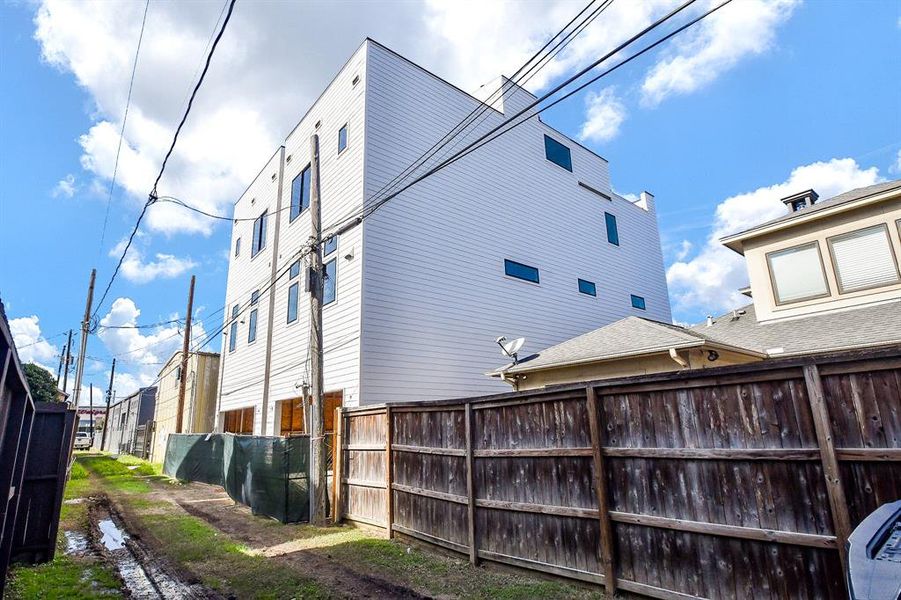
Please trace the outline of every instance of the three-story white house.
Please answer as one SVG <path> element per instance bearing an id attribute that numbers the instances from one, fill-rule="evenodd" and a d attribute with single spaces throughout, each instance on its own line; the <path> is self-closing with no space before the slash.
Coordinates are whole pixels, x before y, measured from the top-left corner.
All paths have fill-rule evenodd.
<path id="1" fill-rule="evenodd" d="M 668 322 L 671 318 L 653 196 L 645 192 L 634 202 L 617 195 L 611 188 L 608 161 L 534 117 L 404 192 L 324 249 L 326 278 L 323 317 L 327 430 L 332 406 L 462 397 L 508 390 L 506 384 L 483 376 L 498 363 L 497 336 L 527 337 L 525 351 L 546 347 L 632 314 Z M 303 431 L 302 385 L 309 380 L 309 297 L 297 253 L 310 239 L 309 193 L 310 139 L 315 132 L 320 137 L 320 170 L 323 226 L 328 229 L 376 198 L 379 191 L 483 102 L 368 38 L 355 52 L 235 204 L 220 387 L 220 430 L 270 435 Z M 457 150 L 528 105 L 536 97 L 514 85 L 488 109 Z"/>

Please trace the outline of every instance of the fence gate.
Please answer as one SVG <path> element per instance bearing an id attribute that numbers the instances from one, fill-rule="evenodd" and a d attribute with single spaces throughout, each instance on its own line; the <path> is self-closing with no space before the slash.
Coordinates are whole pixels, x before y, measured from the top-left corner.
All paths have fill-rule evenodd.
<path id="1" fill-rule="evenodd" d="M 131 453 L 135 456 L 142 459 L 148 459 L 149 456 L 153 430 L 155 422 L 149 422 L 136 427 Z"/>
<path id="2" fill-rule="evenodd" d="M 35 412 L 27 458 L 16 527 L 14 533 L 12 560 L 33 563 L 49 561 L 54 557 L 60 513 L 77 423 L 76 411 L 64 403 L 35 402 Z"/>

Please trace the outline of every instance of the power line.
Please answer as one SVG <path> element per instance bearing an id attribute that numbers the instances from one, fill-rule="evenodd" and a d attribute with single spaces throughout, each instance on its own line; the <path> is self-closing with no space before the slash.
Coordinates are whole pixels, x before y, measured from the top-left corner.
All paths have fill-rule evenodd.
<path id="1" fill-rule="evenodd" d="M 592 79 L 553 103 L 535 112 L 524 120 L 514 123 L 519 118 L 608 59 L 664 23 L 698 0 L 690 0 L 671 11 L 594 62 L 531 103 L 514 115 L 490 130 L 460 151 L 388 196 L 358 210 L 356 215 L 330 228 L 331 233 L 323 234 L 323 238 L 342 232 L 357 225 L 376 211 L 380 207 L 417 183 L 443 169 L 489 142 L 577 92 L 623 65 L 671 38 L 732 1 L 727 0 L 704 13 L 656 42 Z M 493 135 L 506 127 L 500 134 Z"/>
<path id="2" fill-rule="evenodd" d="M 370 201 L 414 172 L 455 137 L 460 134 L 484 113 L 490 110 L 490 106 L 500 94 L 501 98 L 513 85 L 523 85 L 571 42 L 573 38 L 577 35 L 615 0 L 605 0 L 587 17 L 558 41 L 545 56 L 541 57 L 542 53 L 594 4 L 595 0 L 590 0 L 562 29 L 555 34 L 518 69 L 511 78 L 491 94 L 484 102 L 480 102 L 465 118 L 458 123 L 431 147 L 370 197 Z M 257 217 L 247 218 L 237 218 L 210 213 L 171 196 L 162 196 L 157 200 L 173 203 L 210 218 L 234 222 L 255 221 Z M 270 215 L 290 210 L 291 205 L 278 210 L 270 211 Z M 520 83 L 517 77 L 529 77 Z"/>
<path id="3" fill-rule="evenodd" d="M 92 316 L 96 316 L 103 304 L 118 273 L 143 219 L 149 207 L 157 200 L 157 187 L 165 171 L 168 161 L 174 150 L 180 133 L 193 107 L 193 103 L 209 69 L 212 58 L 230 20 L 236 0 L 230 0 L 229 6 L 221 27 L 207 55 L 204 67 L 188 101 L 188 105 L 175 131 L 171 144 L 164 158 L 159 172 L 155 180 L 147 201 L 144 204 L 115 269 L 102 295 Z"/>
<path id="4" fill-rule="evenodd" d="M 149 8 L 150 0 L 146 0 L 134 61 L 128 89 L 127 97 L 119 141 L 117 147 L 112 178 L 110 184 L 106 208 L 98 251 L 98 255 L 102 251 L 107 227 L 111 203 L 116 180 L 121 149 L 124 137 L 137 66 Z"/>

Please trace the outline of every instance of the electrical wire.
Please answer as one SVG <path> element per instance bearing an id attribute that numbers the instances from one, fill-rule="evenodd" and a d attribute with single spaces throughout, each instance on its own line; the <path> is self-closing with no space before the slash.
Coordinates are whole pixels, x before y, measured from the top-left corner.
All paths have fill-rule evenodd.
<path id="1" fill-rule="evenodd" d="M 491 109 L 491 104 L 515 85 L 523 85 L 561 51 L 602 12 L 615 0 L 605 0 L 585 19 L 569 32 L 565 33 L 568 28 L 591 7 L 595 0 L 590 0 L 562 29 L 555 34 L 518 69 L 511 78 L 496 90 L 485 100 L 481 102 L 465 117 L 421 155 L 371 196 L 370 201 L 398 183 L 421 167 L 424 163 L 456 136 L 461 133 L 483 114 L 487 114 Z M 236 222 L 247 221 L 255 221 L 258 217 L 246 218 L 237 218 L 210 213 L 171 196 L 158 197 L 159 201 L 171 202 L 209 218 Z M 564 33 L 565 34 L 544 57 L 540 56 L 554 41 Z M 292 209 L 291 205 L 269 213 L 270 215 Z M 524 81 L 520 81 L 519 77 L 527 77 Z"/>
<path id="2" fill-rule="evenodd" d="M 175 131 L 171 144 L 164 158 L 159 172 L 155 180 L 147 201 L 143 206 L 133 229 L 130 234 L 116 267 L 92 315 L 96 316 L 100 310 L 119 272 L 148 208 L 156 201 L 158 185 L 164 173 L 169 160 L 177 143 L 179 135 L 190 113 L 197 94 L 202 85 L 211 63 L 212 58 L 230 20 L 236 0 L 230 0 L 229 6 L 221 27 L 207 55 L 203 70 L 192 92 L 186 109 Z"/>
<path id="3" fill-rule="evenodd" d="M 450 158 L 442 162 L 403 187 L 380 200 L 359 210 L 356 215 L 343 222 L 332 226 L 323 237 L 344 231 L 359 224 L 386 203 L 417 183 L 454 163 L 482 146 L 570 96 L 671 38 L 733 1 L 727 0 L 704 13 L 647 47 L 585 83 L 551 104 L 536 111 L 521 121 L 514 122 L 519 118 L 608 59 L 664 23 L 697 1 L 689 0 L 671 11 L 594 62 L 528 105 L 510 118 L 493 128 Z M 503 129 L 499 135 L 494 134 Z"/>
<path id="4" fill-rule="evenodd" d="M 142 19 L 141 26 L 130 79 L 121 130 L 116 152 L 112 177 L 110 184 L 104 219 L 98 249 L 98 257 L 103 248 L 114 188 L 117 177 L 118 165 L 127 122 L 135 77 L 149 8 L 150 0 L 146 0 Z"/>

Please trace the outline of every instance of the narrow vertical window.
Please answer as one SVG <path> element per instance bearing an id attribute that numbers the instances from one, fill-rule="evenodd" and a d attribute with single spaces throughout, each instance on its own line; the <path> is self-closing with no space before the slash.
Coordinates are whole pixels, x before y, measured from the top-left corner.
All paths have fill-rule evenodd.
<path id="1" fill-rule="evenodd" d="M 338 134 L 338 152 L 339 154 L 345 150 L 347 146 L 347 124 L 346 124 L 340 128 Z"/>
<path id="2" fill-rule="evenodd" d="M 298 216 L 309 206 L 310 198 L 310 181 L 311 173 L 310 164 L 296 176 L 292 182 L 290 214 L 289 221 L 293 221 Z"/>
<path id="3" fill-rule="evenodd" d="M 608 243 L 619 246 L 619 240 L 617 222 L 616 217 L 609 213 L 605 212 L 605 218 L 607 235 Z"/>
<path id="4" fill-rule="evenodd" d="M 251 343 L 255 341 L 257 333 L 257 322 L 258 308 L 257 308 L 259 296 L 259 290 L 252 292 L 250 304 L 252 308 L 248 320 L 248 343 Z"/>
<path id="5" fill-rule="evenodd" d="M 254 221 L 252 245 L 251 253 L 253 257 L 266 247 L 266 230 L 267 212 L 265 212 Z"/>
<path id="6" fill-rule="evenodd" d="M 642 310 L 646 310 L 646 305 L 645 300 L 643 297 L 635 295 L 631 295 L 631 303 L 632 307 L 638 309 Z"/>
<path id="7" fill-rule="evenodd" d="M 241 243 L 241 239 L 240 237 L 236 239 L 234 252 L 234 256 L 237 257 L 240 255 Z"/>
<path id="8" fill-rule="evenodd" d="M 231 352 L 235 351 L 237 343 L 237 332 L 238 324 L 237 319 L 239 311 L 239 305 L 237 304 L 233 306 L 232 313 L 232 321 L 230 325 L 229 336 L 229 351 Z"/>
<path id="9" fill-rule="evenodd" d="M 337 260 L 334 259 L 325 264 L 324 269 L 323 296 L 323 306 L 330 304 L 336 300 L 336 280 Z"/>
<path id="10" fill-rule="evenodd" d="M 289 287 L 288 296 L 287 318 L 287 322 L 291 323 L 297 320 L 298 314 L 298 300 L 299 284 L 295 282 Z"/>
<path id="11" fill-rule="evenodd" d="M 298 316 L 298 306 L 299 282 L 295 282 L 290 285 L 288 292 L 287 323 L 291 323 L 297 320 Z M 298 277 L 300 273 L 300 261 L 298 260 L 293 263 L 290 268 L 289 277 L 292 280 Z"/>

